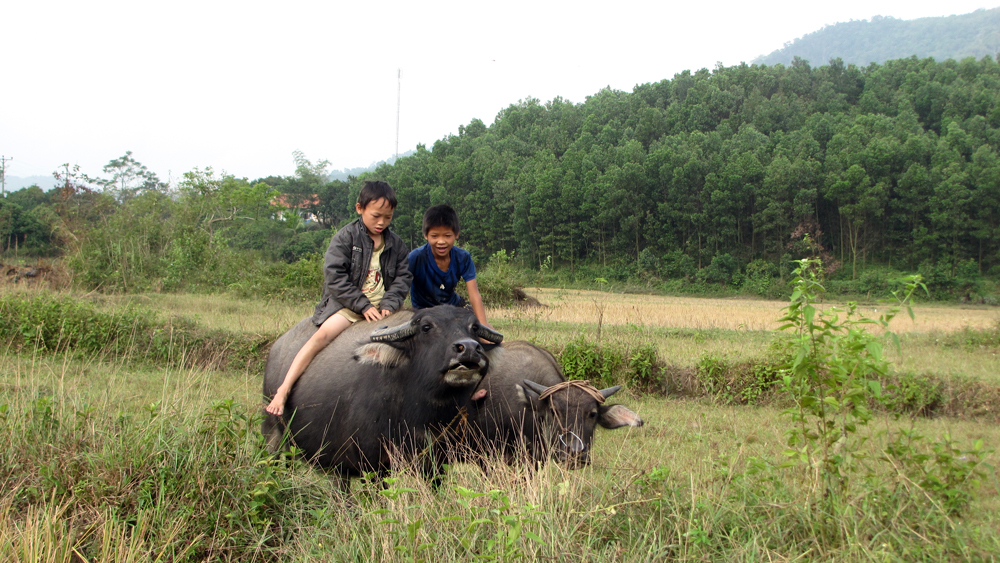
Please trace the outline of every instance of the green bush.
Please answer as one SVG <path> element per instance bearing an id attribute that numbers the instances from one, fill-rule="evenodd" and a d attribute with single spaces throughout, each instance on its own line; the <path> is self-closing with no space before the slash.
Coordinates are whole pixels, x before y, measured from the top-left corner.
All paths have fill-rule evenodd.
<path id="1" fill-rule="evenodd" d="M 777 285 L 777 277 L 778 273 L 777 268 L 770 262 L 761 259 L 757 259 L 746 265 L 739 287 L 744 291 L 752 294 L 764 297 L 773 297 L 772 292 L 773 286 Z"/>
<path id="2" fill-rule="evenodd" d="M 298 232 L 280 247 L 278 254 L 282 260 L 290 263 L 304 258 L 308 258 L 312 255 L 317 254 L 323 255 L 327 249 L 334 232 L 329 229 L 317 229 Z"/>
<path id="3" fill-rule="evenodd" d="M 700 389 L 705 394 L 724 404 L 756 404 L 773 391 L 781 380 L 778 368 L 770 363 L 762 362 L 748 362 L 732 363 L 717 356 L 704 356 L 699 360 L 695 372 Z"/>
<path id="4" fill-rule="evenodd" d="M 708 267 L 704 268 L 698 272 L 698 278 L 710 283 L 729 284 L 733 276 L 738 270 L 738 265 L 736 261 L 729 253 L 714 256 Z"/>
<path id="5" fill-rule="evenodd" d="M 898 375 L 895 381 L 888 382 L 885 386 L 884 404 L 886 408 L 895 413 L 927 416 L 934 412 L 941 404 L 944 399 L 944 383 L 933 378 L 920 376 L 909 373 L 903 373 Z"/>
<path id="6" fill-rule="evenodd" d="M 520 288 L 524 286 L 524 273 L 512 264 L 513 256 L 508 254 L 503 249 L 493 255 L 486 266 L 478 269 L 476 279 L 478 289 L 483 299 L 484 305 L 488 307 L 510 307 L 522 300 L 524 295 Z M 456 290 L 464 299 L 468 300 L 468 293 L 464 283 L 460 283 Z"/>
<path id="7" fill-rule="evenodd" d="M 634 391 L 645 392 L 660 392 L 663 388 L 663 365 L 654 347 L 648 344 L 630 348 L 602 345 L 590 341 L 581 336 L 567 344 L 558 356 L 566 379 L 587 379 L 594 385 L 602 388 L 617 385 L 623 385 Z"/>
<path id="8" fill-rule="evenodd" d="M 670 279 L 681 279 L 693 277 L 697 272 L 696 264 L 693 258 L 677 249 L 668 252 L 664 257 L 661 263 L 660 274 L 662 277 Z"/>

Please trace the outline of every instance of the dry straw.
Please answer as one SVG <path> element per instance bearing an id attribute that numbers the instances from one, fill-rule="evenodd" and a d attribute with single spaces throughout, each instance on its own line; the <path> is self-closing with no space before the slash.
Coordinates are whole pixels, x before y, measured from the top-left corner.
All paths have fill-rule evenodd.
<path id="1" fill-rule="evenodd" d="M 528 313 L 514 309 L 490 310 L 490 317 L 512 319 L 524 318 L 525 314 L 536 315 L 543 321 L 578 323 L 593 323 L 600 313 L 604 325 L 632 325 L 656 327 L 703 329 L 756 330 L 774 330 L 780 326 L 777 319 L 786 302 L 742 299 L 718 299 L 610 293 L 597 291 L 532 288 L 525 292 L 547 306 Z M 995 326 L 1000 316 L 996 309 L 919 306 L 914 308 L 916 319 L 912 320 L 905 314 L 899 315 L 891 322 L 891 329 L 897 332 L 950 332 L 967 328 L 982 329 Z M 861 305 L 858 312 L 866 317 L 876 318 L 883 312 L 885 305 Z M 843 306 L 832 302 L 825 307 Z"/>

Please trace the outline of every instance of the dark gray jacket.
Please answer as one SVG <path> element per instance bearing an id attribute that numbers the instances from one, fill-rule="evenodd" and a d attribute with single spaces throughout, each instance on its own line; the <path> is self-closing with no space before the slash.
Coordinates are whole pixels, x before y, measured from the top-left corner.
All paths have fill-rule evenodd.
<path id="1" fill-rule="evenodd" d="M 339 310 L 345 307 L 361 315 L 373 305 L 361 291 L 374 250 L 374 244 L 360 218 L 339 230 L 333 237 L 325 256 L 323 297 L 317 305 L 312 320 L 317 327 Z M 408 293 L 412 276 L 408 268 L 408 249 L 400 237 L 387 228 L 382 234 L 385 246 L 380 258 L 385 293 L 378 308 L 393 311 L 399 310 Z"/>

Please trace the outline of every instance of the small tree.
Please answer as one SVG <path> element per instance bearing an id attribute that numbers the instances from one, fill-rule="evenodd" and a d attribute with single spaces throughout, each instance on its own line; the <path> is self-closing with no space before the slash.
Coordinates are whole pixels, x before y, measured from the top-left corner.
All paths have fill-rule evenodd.
<path id="1" fill-rule="evenodd" d="M 857 460 L 865 458 L 860 448 L 866 439 L 857 434 L 858 428 L 867 424 L 872 418 L 869 401 L 882 399 L 881 379 L 887 374 L 888 366 L 880 339 L 868 332 L 865 327 L 874 326 L 883 328 L 898 348 L 898 338 L 888 330 L 888 325 L 902 306 L 913 316 L 910 305 L 914 291 L 923 286 L 918 275 L 904 278 L 905 289 L 894 294 L 899 303 L 874 320 L 858 314 L 856 303 L 850 301 L 844 310 L 833 306 L 819 312 L 814 305 L 825 290 L 818 277 L 823 264 L 817 259 L 801 259 L 793 273 L 791 301 L 780 321 L 786 323 L 781 329 L 793 333 L 785 343 L 787 362 L 782 368 L 784 389 L 791 394 L 795 404 L 783 413 L 790 416 L 794 424 L 787 432 L 787 466 L 804 465 L 812 469 L 825 495 L 842 492 L 846 487 L 850 473 L 857 469 Z"/>
<path id="2" fill-rule="evenodd" d="M 104 178 L 81 175 L 82 179 L 101 188 L 105 193 L 109 193 L 120 202 L 127 201 L 143 191 L 164 191 L 167 186 L 159 180 L 156 174 L 132 157 L 132 151 L 127 151 L 124 156 L 113 160 L 103 167 L 103 172 L 111 177 Z"/>

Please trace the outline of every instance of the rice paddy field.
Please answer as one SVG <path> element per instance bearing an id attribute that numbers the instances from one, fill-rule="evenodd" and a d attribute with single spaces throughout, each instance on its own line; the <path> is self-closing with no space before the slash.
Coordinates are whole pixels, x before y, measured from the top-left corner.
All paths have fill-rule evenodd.
<path id="1" fill-rule="evenodd" d="M 539 470 L 487 461 L 487 471 L 467 464 L 453 467 L 439 490 L 429 486 L 404 464 L 386 479 L 355 480 L 348 494 L 307 463 L 267 456 L 259 435 L 261 373 L 252 368 L 223 370 L 151 364 L 133 360 L 14 349 L 6 347 L 0 363 L 0 562 L 29 561 L 788 561 L 995 561 L 1000 548 L 1000 487 L 995 470 L 1000 429 L 991 419 L 878 416 L 863 432 L 865 459 L 837 505 L 816 502 L 814 473 L 810 467 L 781 468 L 790 421 L 774 406 L 727 406 L 708 399 L 686 399 L 621 392 L 612 400 L 629 406 L 646 421 L 640 428 L 597 431 L 592 466 L 573 472 L 551 462 Z M 745 360 L 766 357 L 782 302 L 621 295 L 598 292 L 531 289 L 545 307 L 488 311 L 491 322 L 509 338 L 526 339 L 556 350 L 578 337 L 616 344 L 650 343 L 671 363 L 691 367 L 706 355 Z M 896 369 L 1000 384 L 995 347 L 961 345 L 963 330 L 995 328 L 1000 312 L 994 309 L 918 306 L 915 323 L 903 314 L 892 327 L 904 336 Z M 312 312 L 312 304 L 242 300 L 221 296 L 154 294 L 128 297 L 76 296 L 111 312 L 129 304 L 236 334 L 277 335 Z M 913 473 L 880 461 L 900 430 L 920 432 L 911 447 L 928 455 L 928 470 L 947 479 L 979 482 L 965 510 L 952 511 Z M 968 462 L 983 470 L 981 477 L 959 471 Z"/>

